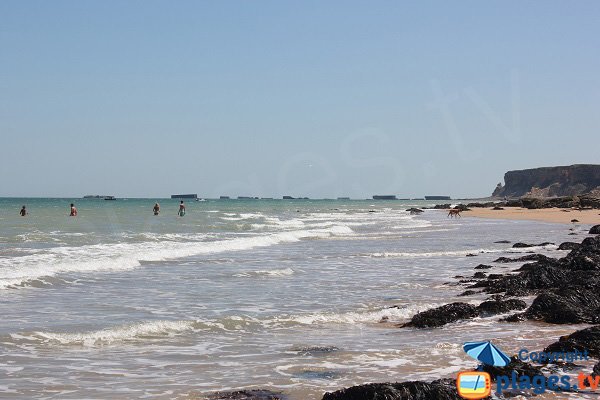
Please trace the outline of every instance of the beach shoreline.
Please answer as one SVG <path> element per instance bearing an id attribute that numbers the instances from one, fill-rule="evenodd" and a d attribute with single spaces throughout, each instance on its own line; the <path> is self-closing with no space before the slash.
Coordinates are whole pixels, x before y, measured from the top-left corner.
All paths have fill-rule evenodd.
<path id="1" fill-rule="evenodd" d="M 573 224 L 572 220 L 576 219 L 577 223 L 588 224 L 600 224 L 600 210 L 594 209 L 577 210 L 573 209 L 555 208 L 529 209 L 518 207 L 507 207 L 501 210 L 495 210 L 492 208 L 473 208 L 462 213 L 462 216 L 469 217 L 495 219 L 522 220 L 543 222 L 567 224 Z"/>

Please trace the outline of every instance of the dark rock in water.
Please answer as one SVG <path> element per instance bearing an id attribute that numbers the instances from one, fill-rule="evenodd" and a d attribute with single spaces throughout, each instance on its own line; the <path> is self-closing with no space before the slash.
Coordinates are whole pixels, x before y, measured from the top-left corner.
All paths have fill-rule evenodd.
<path id="1" fill-rule="evenodd" d="M 600 234 L 600 225 L 596 225 L 594 226 L 590 229 L 589 234 Z"/>
<path id="2" fill-rule="evenodd" d="M 454 207 L 454 209 L 455 209 L 463 211 L 470 211 L 470 210 L 466 205 L 462 204 L 459 204 Z"/>
<path id="3" fill-rule="evenodd" d="M 600 357 L 600 326 L 596 325 L 582 330 L 577 331 L 567 336 L 560 337 L 559 341 L 553 343 L 544 349 L 545 352 L 569 352 L 578 351 L 582 352 L 587 349 L 590 356 L 595 357 Z"/>
<path id="4" fill-rule="evenodd" d="M 450 379 L 444 379 L 429 383 L 418 381 L 395 383 L 374 383 L 356 386 L 332 392 L 325 393 L 322 400 L 435 400 L 460 400 L 456 387 L 455 381 Z"/>
<path id="5" fill-rule="evenodd" d="M 265 390 L 240 390 L 242 391 L 218 392 L 207 396 L 207 400 L 286 400 L 289 398 L 281 393 L 277 393 Z"/>
<path id="6" fill-rule="evenodd" d="M 500 257 L 495 260 L 492 262 L 499 263 L 506 263 L 515 262 L 515 260 L 507 257 Z"/>
<path id="7" fill-rule="evenodd" d="M 517 299 L 509 299 L 507 300 L 490 300 L 482 302 L 477 308 L 481 316 L 482 315 L 490 315 L 501 314 L 506 313 L 513 310 L 522 310 L 528 307 L 525 302 L 521 300 Z"/>
<path id="8" fill-rule="evenodd" d="M 400 327 L 415 327 L 420 328 L 437 327 L 463 319 L 469 319 L 478 316 L 477 308 L 473 305 L 460 302 L 456 302 L 439 307 L 421 312 L 413 316 L 410 322 L 404 324 Z"/>
<path id="9" fill-rule="evenodd" d="M 492 266 L 481 264 L 480 264 L 477 266 L 473 268 L 478 270 L 482 269 L 489 269 L 493 268 Z"/>
<path id="10" fill-rule="evenodd" d="M 467 290 L 458 295 L 459 296 L 467 296 L 474 295 L 479 293 L 481 293 L 473 290 Z"/>
<path id="11" fill-rule="evenodd" d="M 486 273 L 484 272 L 476 272 L 473 276 L 473 278 L 477 279 L 481 279 L 486 277 Z"/>
<path id="12" fill-rule="evenodd" d="M 580 221 L 576 219 L 572 219 L 570 222 L 574 223 L 578 223 Z"/>
<path id="13" fill-rule="evenodd" d="M 558 250 L 574 250 L 580 247 L 581 245 L 580 243 L 570 242 L 564 242 L 559 245 Z"/>
<path id="14" fill-rule="evenodd" d="M 550 242 L 545 242 L 538 244 L 528 244 L 520 242 L 517 243 L 516 243 L 511 247 L 515 248 L 519 248 L 538 247 L 543 247 L 545 246 L 555 244 Z"/>
<path id="15" fill-rule="evenodd" d="M 537 367 L 530 364 L 522 361 L 515 356 L 512 356 L 509 364 L 505 367 L 496 367 L 487 365 L 483 365 L 483 371 L 488 372 L 494 381 L 497 376 L 505 375 L 506 376 L 511 376 L 513 372 L 516 373 L 517 377 L 523 376 L 527 376 L 532 378 L 538 375 L 543 375 L 543 372 L 541 371 L 541 367 Z"/>
<path id="16" fill-rule="evenodd" d="M 500 319 L 500 321 L 505 322 L 521 322 L 526 320 L 524 313 L 516 313 L 504 318 Z"/>
<path id="17" fill-rule="evenodd" d="M 567 288 L 557 292 L 545 292 L 539 295 L 525 313 L 525 316 L 529 319 L 542 320 L 546 322 L 559 324 L 578 323 L 596 323 L 600 322 L 600 296 L 597 290 L 593 290 L 576 288 Z"/>
<path id="18" fill-rule="evenodd" d="M 478 256 L 475 254 L 470 253 L 466 254 L 466 257 L 474 257 Z"/>
<path id="19" fill-rule="evenodd" d="M 415 207 L 405 210 L 407 211 L 412 215 L 420 214 L 424 212 L 424 211 L 418 208 L 413 208 Z"/>
<path id="20" fill-rule="evenodd" d="M 295 347 L 290 350 L 298 353 L 302 355 L 315 355 L 326 354 L 334 352 L 339 351 L 339 348 L 334 346 L 307 346 L 303 347 Z"/>
<path id="21" fill-rule="evenodd" d="M 577 233 L 572 232 L 570 233 L 568 234 L 570 235 L 577 235 Z"/>
<path id="22" fill-rule="evenodd" d="M 542 261 L 549 262 L 556 259 L 554 259 L 541 254 L 529 254 L 516 258 L 500 257 L 492 262 L 501 263 L 521 262 L 526 261 Z"/>
<path id="23" fill-rule="evenodd" d="M 511 243 L 510 241 L 506 240 L 498 240 L 500 241 L 496 241 L 493 243 L 502 244 L 507 244 Z"/>
<path id="24" fill-rule="evenodd" d="M 451 204 L 438 204 L 433 207 L 433 209 L 449 209 L 451 206 Z"/>

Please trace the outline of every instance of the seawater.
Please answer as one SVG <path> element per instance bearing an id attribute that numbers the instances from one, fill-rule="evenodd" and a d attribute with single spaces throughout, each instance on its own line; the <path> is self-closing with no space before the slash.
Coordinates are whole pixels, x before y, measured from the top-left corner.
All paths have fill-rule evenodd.
<path id="1" fill-rule="evenodd" d="M 481 302 L 486 296 L 456 297 L 465 289 L 454 276 L 471 276 L 477 264 L 489 262 L 496 267 L 485 272 L 506 273 L 519 265 L 492 263 L 498 256 L 515 256 L 533 249 L 511 249 L 511 244 L 493 243 L 501 239 L 534 243 L 583 239 L 587 227 L 517 221 L 488 220 L 471 218 L 448 219 L 444 211 L 430 210 L 419 216 L 408 215 L 406 208 L 433 204 L 419 201 L 210 200 L 201 202 L 186 201 L 187 213 L 183 218 L 177 216 L 178 201 L 163 199 L 120 199 L 113 202 L 95 199 L 0 199 L 0 398 L 112 399 L 117 398 L 201 398 L 212 391 L 255 388 L 283 391 L 292 399 L 320 399 L 324 392 L 361 383 L 454 377 L 457 372 L 477 366 L 460 348 L 464 341 L 492 340 L 509 354 L 525 347 L 536 350 L 583 326 L 558 326 L 539 323 L 497 323 L 498 317 L 480 318 L 429 330 L 401 329 L 396 326 L 420 311 L 454 301 Z M 566 253 L 551 245 L 533 250 L 558 258 Z M 79 217 L 68 218 L 70 201 L 78 207 Z M 161 214 L 153 217 L 151 208 L 157 200 L 161 205 Z M 24 218 L 17 215 L 23 203 L 31 214 Z"/>

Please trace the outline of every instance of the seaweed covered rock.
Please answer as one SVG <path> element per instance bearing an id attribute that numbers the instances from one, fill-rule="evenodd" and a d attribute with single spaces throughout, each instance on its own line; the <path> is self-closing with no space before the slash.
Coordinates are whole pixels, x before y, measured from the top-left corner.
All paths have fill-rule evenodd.
<path id="1" fill-rule="evenodd" d="M 521 300 L 517 299 L 509 299 L 505 300 L 495 299 L 493 300 L 488 300 L 481 303 L 477 308 L 478 312 L 482 315 L 490 315 L 501 314 L 506 313 L 513 310 L 523 310 L 528 307 L 525 302 Z"/>
<path id="2" fill-rule="evenodd" d="M 476 306 L 461 302 L 457 302 L 421 312 L 412 317 L 411 321 L 401 326 L 402 327 L 415 327 L 420 328 L 437 327 L 460 320 L 473 318 L 479 315 Z"/>
<path id="3" fill-rule="evenodd" d="M 241 391 L 222 392 L 218 392 L 208 395 L 207 398 L 209 400 L 286 400 L 289 398 L 281 393 L 277 393 L 266 390 L 239 390 Z"/>
<path id="4" fill-rule="evenodd" d="M 600 357 L 600 325 L 596 325 L 582 330 L 579 330 L 569 335 L 561 337 L 558 341 L 551 344 L 543 350 L 546 352 L 572 352 L 576 351 L 583 352 L 584 350 L 588 350 L 590 356 L 596 357 Z"/>
<path id="5" fill-rule="evenodd" d="M 558 250 L 574 250 L 580 247 L 581 245 L 580 243 L 572 242 L 564 242 L 559 245 Z"/>
<path id="6" fill-rule="evenodd" d="M 568 288 L 554 292 L 544 292 L 539 295 L 525 313 L 525 316 L 529 319 L 542 320 L 546 322 L 559 324 L 578 323 L 596 323 L 600 322 L 600 294 L 598 290 L 594 289 Z"/>
<path id="7" fill-rule="evenodd" d="M 543 375 L 541 368 L 522 361 L 515 356 L 512 356 L 509 364 L 505 367 L 498 367 L 487 365 L 483 365 L 483 370 L 489 374 L 495 380 L 497 376 L 501 375 L 508 376 L 512 375 L 513 372 L 515 372 L 517 376 L 528 376 L 532 378 L 538 375 Z"/>
<path id="8" fill-rule="evenodd" d="M 419 381 L 415 381 L 398 383 L 374 383 L 355 386 L 333 392 L 327 393 L 323 396 L 322 400 L 430 400 L 434 399 L 439 400 L 460 400 L 454 380 L 447 379 L 445 380 L 440 380 L 429 383 Z"/>

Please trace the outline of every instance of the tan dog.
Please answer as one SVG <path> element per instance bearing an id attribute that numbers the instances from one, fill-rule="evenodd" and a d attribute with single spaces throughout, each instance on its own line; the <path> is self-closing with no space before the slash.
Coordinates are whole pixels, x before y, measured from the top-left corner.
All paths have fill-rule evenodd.
<path id="1" fill-rule="evenodd" d="M 462 211 L 459 209 L 450 209 L 448 213 L 448 217 L 453 218 L 456 216 L 457 217 L 461 217 L 460 212 Z"/>

